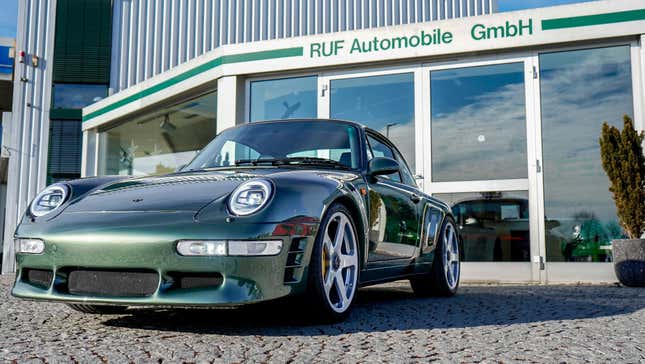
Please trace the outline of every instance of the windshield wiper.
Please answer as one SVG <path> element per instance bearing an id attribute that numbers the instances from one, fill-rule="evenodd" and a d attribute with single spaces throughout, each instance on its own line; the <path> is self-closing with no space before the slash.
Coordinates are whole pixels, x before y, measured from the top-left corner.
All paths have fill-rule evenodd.
<path id="1" fill-rule="evenodd" d="M 289 157 L 287 158 L 269 158 L 247 159 L 241 159 L 235 161 L 235 165 L 240 165 L 249 164 L 256 166 L 261 164 L 280 165 L 300 164 L 313 165 L 321 165 L 344 169 L 351 169 L 351 168 L 337 161 L 329 159 L 324 158 L 312 157 Z"/>

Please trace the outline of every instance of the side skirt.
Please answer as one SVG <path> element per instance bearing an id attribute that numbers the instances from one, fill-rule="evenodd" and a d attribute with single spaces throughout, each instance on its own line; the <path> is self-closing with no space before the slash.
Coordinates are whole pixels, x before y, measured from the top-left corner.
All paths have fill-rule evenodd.
<path id="1" fill-rule="evenodd" d="M 404 264 L 391 265 L 384 267 L 379 267 L 375 268 L 369 267 L 361 272 L 359 286 L 362 287 L 379 284 L 405 279 L 408 279 L 412 277 L 425 274 L 430 270 L 432 263 L 428 262 L 411 263 L 409 260 Z"/>

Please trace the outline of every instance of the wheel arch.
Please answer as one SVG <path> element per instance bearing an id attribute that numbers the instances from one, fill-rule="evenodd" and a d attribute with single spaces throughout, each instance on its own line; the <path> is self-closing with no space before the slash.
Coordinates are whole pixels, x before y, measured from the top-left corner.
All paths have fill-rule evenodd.
<path id="1" fill-rule="evenodd" d="M 358 237 L 359 261 L 359 270 L 362 270 L 365 266 L 367 262 L 367 255 L 369 227 L 368 221 L 367 210 L 363 200 L 358 193 L 352 193 L 353 189 L 338 194 L 329 199 L 329 203 L 326 203 L 320 216 L 321 221 L 331 206 L 336 203 L 342 204 L 348 210 L 355 225 L 356 230 L 356 234 Z"/>

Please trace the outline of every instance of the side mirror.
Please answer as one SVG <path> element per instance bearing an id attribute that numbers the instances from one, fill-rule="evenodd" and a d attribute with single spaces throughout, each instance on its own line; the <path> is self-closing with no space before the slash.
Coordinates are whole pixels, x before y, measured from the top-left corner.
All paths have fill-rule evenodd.
<path id="1" fill-rule="evenodd" d="M 394 173 L 399 172 L 400 168 L 399 163 L 395 160 L 390 158 L 384 157 L 374 157 L 369 163 L 368 172 L 370 176 L 387 175 Z"/>

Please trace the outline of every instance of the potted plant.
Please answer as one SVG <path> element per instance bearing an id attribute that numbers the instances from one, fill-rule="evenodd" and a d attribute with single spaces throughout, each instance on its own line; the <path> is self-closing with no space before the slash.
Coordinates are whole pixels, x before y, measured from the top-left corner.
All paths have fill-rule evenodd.
<path id="1" fill-rule="evenodd" d="M 614 266 L 617 277 L 621 283 L 627 286 L 645 286 L 645 241 L 642 237 L 645 230 L 645 157 L 643 153 L 642 143 L 645 135 L 636 131 L 631 120 L 628 116 L 624 116 L 624 126 L 622 132 L 617 128 L 605 122 L 602 127 L 600 142 L 602 164 L 610 183 L 609 191 L 611 191 L 617 208 L 617 216 L 628 239 L 612 240 L 612 246 Z"/>

